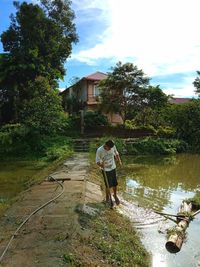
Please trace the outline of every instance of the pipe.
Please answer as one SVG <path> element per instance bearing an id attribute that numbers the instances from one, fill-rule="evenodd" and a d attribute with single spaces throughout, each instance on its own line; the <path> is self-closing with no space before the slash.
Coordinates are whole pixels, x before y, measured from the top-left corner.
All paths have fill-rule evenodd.
<path id="1" fill-rule="evenodd" d="M 51 176 L 48 176 L 55 181 L 62 187 L 62 191 L 55 197 L 51 199 L 33 211 L 19 226 L 11 237 L 1 256 L 0 259 L 0 264 L 2 260 L 11 244 L 13 240 L 16 236 L 19 231 L 27 222 L 31 217 L 43 208 L 58 198 L 64 193 L 65 189 L 64 185 L 62 184 Z"/>

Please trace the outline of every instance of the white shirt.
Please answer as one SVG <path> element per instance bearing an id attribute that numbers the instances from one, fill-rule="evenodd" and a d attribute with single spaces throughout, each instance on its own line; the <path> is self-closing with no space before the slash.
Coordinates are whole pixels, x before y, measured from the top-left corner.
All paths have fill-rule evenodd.
<path id="1" fill-rule="evenodd" d="M 119 154 L 115 146 L 109 150 L 108 151 L 104 149 L 104 145 L 103 145 L 97 149 L 96 156 L 96 163 L 104 163 L 104 167 L 105 171 L 110 171 L 116 168 L 115 160 L 114 156 L 119 155 Z"/>

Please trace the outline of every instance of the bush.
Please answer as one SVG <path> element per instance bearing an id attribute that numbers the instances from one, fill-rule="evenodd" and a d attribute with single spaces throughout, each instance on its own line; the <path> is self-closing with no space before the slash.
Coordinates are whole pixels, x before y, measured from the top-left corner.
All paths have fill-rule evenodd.
<path id="1" fill-rule="evenodd" d="M 54 146 L 47 149 L 46 154 L 46 156 L 47 160 L 51 161 L 62 158 L 63 156 L 67 156 L 71 154 L 72 152 L 72 151 L 69 146 L 65 145 L 64 146 L 58 147 L 59 146 Z"/>
<path id="2" fill-rule="evenodd" d="M 135 122 L 135 120 L 126 120 L 124 125 L 125 127 L 125 129 L 140 130 L 145 130 L 149 131 L 153 134 L 156 134 L 156 130 L 155 130 L 154 126 L 150 125 L 151 124 L 145 125 L 140 125 Z"/>
<path id="3" fill-rule="evenodd" d="M 169 126 L 159 126 L 157 130 L 157 134 L 159 137 L 170 138 L 175 136 L 176 130 L 173 128 Z"/>
<path id="4" fill-rule="evenodd" d="M 72 151 L 72 144 L 71 139 L 63 136 L 51 136 L 41 135 L 37 130 L 29 129 L 23 125 L 19 124 L 9 124 L 11 125 L 6 125 L 0 129 L 0 156 L 16 156 L 25 157 L 29 156 L 33 157 L 38 156 L 46 156 L 49 158 L 57 158 L 61 155 Z M 55 153 L 55 149 L 61 149 L 61 151 Z M 53 154 L 57 154 L 57 156 L 49 156 Z"/>
<path id="5" fill-rule="evenodd" d="M 65 115 L 61 103 L 61 98 L 58 92 L 52 89 L 47 79 L 43 77 L 37 77 L 34 82 L 29 82 L 28 89 L 34 93 L 31 99 L 25 100 L 23 101 L 21 111 L 20 109 L 19 117 L 20 121 L 30 129 L 34 131 L 38 131 L 40 134 L 53 135 L 60 133 L 60 131 L 65 120 Z"/>
<path id="6" fill-rule="evenodd" d="M 97 148 L 104 144 L 105 144 L 106 141 L 110 139 L 114 141 L 115 144 L 117 149 L 120 154 L 124 152 L 125 148 L 125 144 L 123 139 L 110 136 L 110 137 L 108 136 L 106 137 L 99 138 L 95 140 L 92 141 L 94 142 L 91 142 L 90 147 L 90 151 L 92 152 L 96 152 Z"/>
<path id="7" fill-rule="evenodd" d="M 146 138 L 144 139 L 139 141 L 135 141 L 135 142 L 126 146 L 126 149 L 129 154 L 156 154 L 165 155 L 178 153 L 182 152 L 186 152 L 188 148 L 188 145 L 183 141 L 178 140 L 174 139 L 175 140 L 159 139 Z"/>
<path id="8" fill-rule="evenodd" d="M 124 124 L 125 129 L 135 129 L 136 128 L 136 124 L 134 120 L 126 120 Z"/>
<path id="9" fill-rule="evenodd" d="M 85 113 L 84 119 L 85 127 L 87 128 L 91 128 L 97 126 L 103 126 L 108 125 L 108 120 L 106 116 L 100 113 L 96 112 L 89 111 Z"/>
<path id="10" fill-rule="evenodd" d="M 171 117 L 171 120 L 173 125 L 176 129 L 176 133 L 177 137 L 184 140 L 190 144 L 195 151 L 199 152 L 200 150 L 200 137 L 199 139 L 200 133 L 200 99 L 196 100 L 192 100 L 187 103 L 182 104 L 180 105 L 176 105 L 173 110 Z"/>
<path id="11" fill-rule="evenodd" d="M 11 153 L 16 154 L 14 153 L 18 153 L 19 150 L 23 152 L 28 151 L 30 150 L 29 145 L 25 142 L 24 141 L 25 138 L 28 133 L 28 129 L 23 125 L 19 124 L 6 124 L 8 125 L 4 125 L 0 130 L 0 154 Z"/>

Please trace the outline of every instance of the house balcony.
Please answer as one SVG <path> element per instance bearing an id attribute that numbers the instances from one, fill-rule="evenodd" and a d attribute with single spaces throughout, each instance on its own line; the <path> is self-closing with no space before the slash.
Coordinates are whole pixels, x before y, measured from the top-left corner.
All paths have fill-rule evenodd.
<path id="1" fill-rule="evenodd" d="M 100 104 L 101 100 L 101 97 L 99 96 L 92 95 L 88 95 L 87 104 L 90 105 L 95 105 Z"/>

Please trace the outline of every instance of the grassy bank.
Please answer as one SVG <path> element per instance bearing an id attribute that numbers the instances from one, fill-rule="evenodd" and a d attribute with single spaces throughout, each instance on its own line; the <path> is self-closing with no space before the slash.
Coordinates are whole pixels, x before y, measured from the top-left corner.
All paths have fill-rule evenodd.
<path id="1" fill-rule="evenodd" d="M 109 208 L 99 204 L 94 206 L 99 212 L 94 216 L 79 212 L 79 220 L 82 227 L 85 231 L 84 235 L 79 236 L 79 246 L 76 242 L 76 251 L 71 253 L 75 259 L 73 263 L 77 263 L 71 266 L 113 266 L 146 267 L 150 266 L 150 256 L 141 243 L 140 238 L 136 230 L 134 229 L 132 224 L 124 217 L 114 210 L 110 210 Z M 84 252 L 84 258 L 83 255 L 83 250 Z"/>

